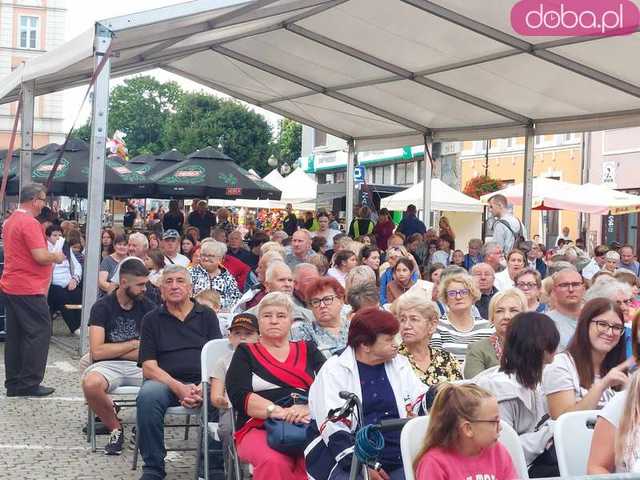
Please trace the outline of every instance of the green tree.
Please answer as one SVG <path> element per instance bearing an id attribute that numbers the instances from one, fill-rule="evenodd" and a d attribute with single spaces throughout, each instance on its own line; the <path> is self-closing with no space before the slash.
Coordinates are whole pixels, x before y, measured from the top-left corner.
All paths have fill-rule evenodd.
<path id="1" fill-rule="evenodd" d="M 285 118 L 279 121 L 279 129 L 276 141 L 274 145 L 274 153 L 281 162 L 292 164 L 297 161 L 301 154 L 302 129 L 302 125 L 292 120 Z"/>
<path id="2" fill-rule="evenodd" d="M 164 149 L 176 148 L 186 154 L 208 146 L 216 148 L 220 142 L 223 147 L 223 152 L 231 157 L 241 166 L 246 169 L 254 168 L 259 174 L 267 173 L 267 161 L 271 153 L 272 132 L 269 123 L 259 114 L 252 111 L 237 101 L 221 99 L 201 92 L 199 93 L 185 93 L 178 105 L 176 113 L 170 117 L 165 126 L 163 137 Z"/>

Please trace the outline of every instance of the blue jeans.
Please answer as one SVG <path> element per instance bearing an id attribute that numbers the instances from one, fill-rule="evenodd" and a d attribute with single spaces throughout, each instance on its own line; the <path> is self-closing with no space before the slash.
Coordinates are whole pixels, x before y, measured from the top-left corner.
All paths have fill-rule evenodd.
<path id="1" fill-rule="evenodd" d="M 180 405 L 178 399 L 167 385 L 153 380 L 145 380 L 137 397 L 137 432 L 139 449 L 144 462 L 143 470 L 145 474 L 161 478 L 165 478 L 165 461 L 166 451 L 164 443 L 164 419 L 166 411 L 169 407 Z"/>

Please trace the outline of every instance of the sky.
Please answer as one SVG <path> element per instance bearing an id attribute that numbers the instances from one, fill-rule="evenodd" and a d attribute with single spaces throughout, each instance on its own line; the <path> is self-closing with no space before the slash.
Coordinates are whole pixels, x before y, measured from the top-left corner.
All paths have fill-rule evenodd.
<path id="1" fill-rule="evenodd" d="M 67 9 L 65 39 L 70 40 L 93 26 L 95 21 L 175 4 L 182 3 L 178 0 L 110 0 L 97 2 L 84 0 L 67 0 Z M 70 128 L 79 109 L 87 87 L 83 86 L 65 91 L 64 113 L 65 117 L 65 131 Z M 156 69 L 145 73 L 145 75 L 151 75 L 162 81 L 174 80 L 180 84 L 182 88 L 188 91 L 203 91 L 223 97 L 228 97 L 211 89 L 163 70 Z M 249 107 L 262 114 L 275 128 L 277 121 L 282 117 L 257 107 Z M 83 107 L 82 112 L 75 128 L 82 126 L 90 116 L 90 99 Z M 123 83 L 123 77 L 111 81 L 111 86 Z"/>

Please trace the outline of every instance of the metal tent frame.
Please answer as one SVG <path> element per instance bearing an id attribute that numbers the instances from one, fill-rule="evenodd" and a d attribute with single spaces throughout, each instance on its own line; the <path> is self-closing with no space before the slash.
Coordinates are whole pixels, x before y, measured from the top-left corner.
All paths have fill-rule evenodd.
<path id="1" fill-rule="evenodd" d="M 347 216 L 351 220 L 354 197 L 353 178 L 357 152 L 424 143 L 426 151 L 433 141 L 468 140 L 514 136 L 526 136 L 523 224 L 531 226 L 531 193 L 535 135 L 640 126 L 640 73 L 631 60 L 640 49 L 640 31 L 625 36 L 570 38 L 522 37 L 513 33 L 507 17 L 516 0 L 250 0 L 198 0 L 104 20 L 58 49 L 26 62 L 0 82 L 0 105 L 23 98 L 21 172 L 31 171 L 34 97 L 89 83 L 95 69 L 106 53 L 111 53 L 94 84 L 92 119 L 92 161 L 90 170 L 86 287 L 97 281 L 102 205 L 110 78 L 161 68 L 229 95 L 342 138 L 348 143 L 347 188 Z M 425 161 L 423 203 L 424 217 L 429 219 L 431 162 Z M 85 288 L 83 296 L 83 326 L 87 324 L 89 309 L 96 299 L 95 288 Z"/>

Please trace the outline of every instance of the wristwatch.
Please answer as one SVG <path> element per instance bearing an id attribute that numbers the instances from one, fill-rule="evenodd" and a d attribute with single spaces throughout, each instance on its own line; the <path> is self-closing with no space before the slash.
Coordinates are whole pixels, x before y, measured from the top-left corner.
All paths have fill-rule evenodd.
<path id="1" fill-rule="evenodd" d="M 276 408 L 276 404 L 274 403 L 273 403 L 268 406 L 267 406 L 266 410 L 267 418 L 270 418 L 272 414 Z"/>

